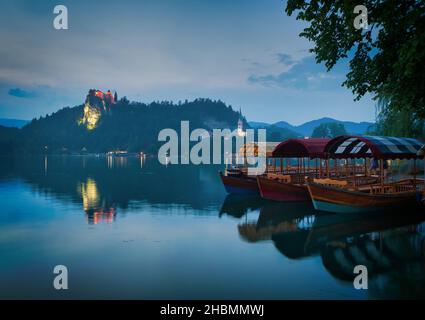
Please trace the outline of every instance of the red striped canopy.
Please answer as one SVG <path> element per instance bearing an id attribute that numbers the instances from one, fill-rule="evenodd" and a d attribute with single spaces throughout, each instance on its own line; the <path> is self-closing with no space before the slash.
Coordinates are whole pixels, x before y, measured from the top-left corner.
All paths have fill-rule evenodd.
<path id="1" fill-rule="evenodd" d="M 330 140 L 331 139 L 325 138 L 307 138 L 305 139 L 290 139 L 283 142 L 278 145 L 274 150 L 272 156 L 276 158 L 304 157 L 312 158 L 325 158 L 325 154 L 324 151 L 325 147 Z"/>

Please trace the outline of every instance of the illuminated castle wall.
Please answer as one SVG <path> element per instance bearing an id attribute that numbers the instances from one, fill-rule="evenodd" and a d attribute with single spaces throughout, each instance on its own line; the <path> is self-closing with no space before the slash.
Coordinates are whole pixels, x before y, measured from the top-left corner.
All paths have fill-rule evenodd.
<path id="1" fill-rule="evenodd" d="M 84 108 L 84 113 L 83 117 L 79 121 L 79 125 L 85 125 L 88 130 L 92 130 L 96 128 L 101 117 L 103 112 L 109 112 L 113 106 L 116 102 L 114 96 L 110 90 L 105 93 L 99 90 L 95 89 L 90 89 L 85 101 Z"/>

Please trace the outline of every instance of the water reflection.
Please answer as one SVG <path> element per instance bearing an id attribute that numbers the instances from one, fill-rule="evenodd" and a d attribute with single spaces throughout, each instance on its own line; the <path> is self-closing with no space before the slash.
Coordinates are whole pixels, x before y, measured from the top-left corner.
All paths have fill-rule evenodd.
<path id="1" fill-rule="evenodd" d="M 107 155 L 107 163 L 108 169 L 112 169 L 116 167 L 121 168 L 126 167 L 128 164 L 128 157 L 126 156 L 121 156 Z M 141 168 L 143 168 L 143 157 L 140 157 Z"/>
<path id="2" fill-rule="evenodd" d="M 149 205 L 168 205 L 179 206 L 199 210 L 221 205 L 225 195 L 217 174 L 219 168 L 215 166 L 163 166 L 154 159 L 146 159 L 146 157 L 92 156 L 48 156 L 42 157 L 0 158 L 0 181 L 6 177 L 11 178 L 22 179 L 32 187 L 33 191 L 42 194 L 64 201 L 69 201 L 81 205 L 89 223 L 112 222 L 124 211 L 133 208 Z"/>
<path id="3" fill-rule="evenodd" d="M 285 204 L 274 202 L 265 202 L 261 208 L 257 221 L 250 221 L 239 225 L 238 228 L 239 233 L 244 240 L 250 242 L 255 242 L 267 240 L 271 240 L 278 234 L 304 230 L 314 222 L 315 217 L 313 208 L 309 203 L 297 202 L 285 203 Z"/>
<path id="4" fill-rule="evenodd" d="M 262 198 L 256 195 L 249 195 L 245 196 L 241 195 L 230 194 L 226 196 L 226 197 L 220 209 L 219 216 L 227 215 L 236 218 L 240 218 L 247 214 L 251 211 L 259 210 L 263 206 L 265 202 Z"/>
<path id="5" fill-rule="evenodd" d="M 84 278 L 88 264 L 93 271 L 100 265 L 113 264 L 114 268 L 108 269 L 108 277 L 113 283 L 106 283 L 104 277 L 90 276 L 90 287 L 98 287 L 97 295 L 129 292 L 127 297 L 152 298 L 152 291 L 157 298 L 182 298 L 181 290 L 186 290 L 186 297 L 219 298 L 294 298 L 340 297 L 333 291 L 338 290 L 350 298 L 378 298 L 425 297 L 425 214 L 407 211 L 397 214 L 326 214 L 315 211 L 310 203 L 278 203 L 266 201 L 256 196 L 226 195 L 217 173 L 220 168 L 212 166 L 162 166 L 154 159 L 143 160 L 138 157 L 128 157 L 124 160 L 99 156 L 51 156 L 46 157 L 6 158 L 0 159 L 0 186 L 4 192 L 0 225 L 3 236 L 0 251 L 2 271 L 9 265 L 8 273 L 0 274 L 0 282 L 8 283 L 10 288 L 27 288 L 20 275 L 14 271 L 21 268 L 24 257 L 30 259 L 31 271 L 38 262 L 49 266 L 67 258 L 78 270 L 78 263 L 84 261 L 78 274 Z M 370 274 L 369 291 L 358 293 L 352 288 L 353 267 L 358 264 L 367 265 Z M 127 274 L 138 274 L 140 286 L 135 287 L 134 282 Z M 26 250 L 22 257 L 17 257 L 15 248 Z M 314 283 L 304 281 L 306 274 L 318 281 Z M 102 224 L 115 223 L 113 228 L 102 228 Z M 10 291 L 0 291 L 0 295 L 9 297 Z M 82 228 L 85 222 L 98 227 Z M 39 259 L 40 250 L 46 254 L 46 259 Z M 111 247 L 107 255 L 100 248 Z M 189 282 L 197 284 L 193 286 L 184 286 Z M 162 281 L 164 275 L 170 276 L 166 281 Z M 44 269 L 39 269 L 41 274 L 47 274 Z M 16 296 L 21 297 L 23 293 L 17 291 Z M 169 296 L 166 292 L 179 292 Z M 52 243 L 52 237 L 58 240 Z"/>
<path id="6" fill-rule="evenodd" d="M 356 265 L 364 265 L 368 268 L 369 278 L 369 286 L 373 288 L 370 294 L 388 298 L 402 297 L 423 297 L 425 292 L 425 216 L 423 212 L 384 213 L 338 214 L 327 214 L 314 211 L 309 203 L 269 203 L 263 205 L 256 221 L 247 220 L 238 225 L 238 231 L 242 239 L 250 243 L 269 240 L 282 255 L 291 260 L 296 260 L 319 256 L 323 266 L 329 274 L 341 281 L 352 282 L 355 276 L 352 271 Z M 232 213 L 240 215 L 242 208 L 238 208 Z"/>
<path id="7" fill-rule="evenodd" d="M 111 223 L 115 220 L 116 213 L 116 209 L 114 204 L 109 202 L 106 197 L 101 197 L 98 190 L 96 183 L 92 178 L 88 178 L 86 182 L 80 184 L 77 191 L 82 197 L 83 206 L 87 219 L 87 223 L 95 225 L 102 222 Z"/>

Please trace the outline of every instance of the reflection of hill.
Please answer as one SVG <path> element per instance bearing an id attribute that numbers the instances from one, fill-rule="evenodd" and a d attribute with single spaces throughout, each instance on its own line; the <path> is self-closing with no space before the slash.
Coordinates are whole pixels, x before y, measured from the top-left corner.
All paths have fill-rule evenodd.
<path id="1" fill-rule="evenodd" d="M 171 204 L 186 206 L 196 209 L 201 209 L 220 204 L 225 194 L 218 177 L 218 168 L 211 166 L 173 166 L 165 167 L 159 164 L 156 159 L 148 159 L 145 163 L 141 163 L 140 158 L 134 157 L 109 159 L 105 157 L 83 156 L 53 156 L 51 157 L 31 157 L 11 159 L 3 159 L 0 171 L 0 179 L 11 178 L 19 178 L 30 184 L 35 191 L 80 204 L 88 211 L 101 209 L 107 213 L 112 208 L 126 209 L 130 206 L 140 205 L 144 202 L 156 205 Z"/>

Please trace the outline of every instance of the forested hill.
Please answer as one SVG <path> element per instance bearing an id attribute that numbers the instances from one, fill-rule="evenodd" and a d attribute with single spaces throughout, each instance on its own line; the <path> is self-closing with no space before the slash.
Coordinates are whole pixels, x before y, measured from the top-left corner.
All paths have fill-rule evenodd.
<path id="1" fill-rule="evenodd" d="M 180 133 L 180 122 L 184 120 L 190 121 L 190 129 L 203 128 L 210 130 L 216 128 L 223 128 L 236 129 L 239 117 L 243 120 L 246 127 L 246 119 L 231 107 L 220 101 L 215 101 L 208 99 L 198 99 L 177 104 L 170 102 L 154 102 L 149 104 L 130 102 L 125 98 L 106 106 L 89 93 L 85 104 L 71 108 L 67 107 L 45 117 L 33 120 L 21 129 L 16 129 L 9 134 L 14 138 L 0 143 L 3 153 L 17 152 L 34 153 L 51 153 L 80 152 L 99 153 L 114 150 L 126 150 L 130 152 L 155 152 L 163 142 L 158 142 L 158 133 L 165 128 L 171 128 Z"/>

